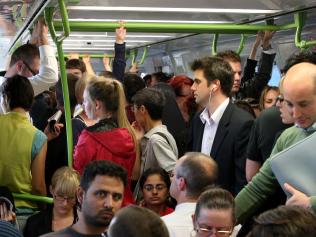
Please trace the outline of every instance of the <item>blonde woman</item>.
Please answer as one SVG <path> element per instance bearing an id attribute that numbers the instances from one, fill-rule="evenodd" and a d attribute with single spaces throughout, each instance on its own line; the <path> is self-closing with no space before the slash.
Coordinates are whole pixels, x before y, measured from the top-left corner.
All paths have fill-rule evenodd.
<path id="1" fill-rule="evenodd" d="M 79 175 L 76 171 L 71 168 L 67 167 L 60 167 L 54 174 L 52 178 L 52 183 L 50 187 L 50 192 L 53 197 L 53 206 L 49 206 L 46 211 L 42 211 L 30 217 L 27 221 L 26 226 L 24 230 L 24 237 L 36 237 L 54 231 L 58 231 L 67 227 L 75 223 L 77 219 L 77 215 L 75 206 L 76 202 L 76 192 L 79 186 Z"/>
<path id="2" fill-rule="evenodd" d="M 74 168 L 82 173 L 85 166 L 90 162 L 94 160 L 110 160 L 124 167 L 128 173 L 128 185 L 125 191 L 124 200 L 124 204 L 133 203 L 132 192 L 131 194 L 130 186 L 133 173 L 133 169 L 139 171 L 139 166 L 137 165 L 134 167 L 136 159 L 137 141 L 133 130 L 127 118 L 125 110 L 125 97 L 121 82 L 112 79 L 98 78 L 98 80 L 89 82 L 84 92 L 83 99 L 83 103 L 85 111 L 89 119 L 97 120 L 96 124 L 85 129 L 80 135 L 74 154 Z M 135 164 L 139 164 L 138 160 Z"/>

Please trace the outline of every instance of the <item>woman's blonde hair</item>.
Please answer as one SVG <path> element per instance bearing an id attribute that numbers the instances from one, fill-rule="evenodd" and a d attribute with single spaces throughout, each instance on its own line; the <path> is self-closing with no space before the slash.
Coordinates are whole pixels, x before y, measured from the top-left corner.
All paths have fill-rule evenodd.
<path id="1" fill-rule="evenodd" d="M 51 184 L 54 191 L 54 192 L 70 197 L 75 196 L 75 195 L 80 183 L 80 176 L 78 172 L 71 168 L 66 166 L 58 169 L 57 169 L 53 175 Z"/>
<path id="2" fill-rule="evenodd" d="M 101 101 L 106 112 L 111 112 L 113 117 L 117 122 L 119 128 L 126 128 L 130 133 L 132 135 L 135 146 L 136 149 L 138 145 L 136 137 L 135 132 L 129 122 L 127 117 L 125 108 L 126 106 L 126 102 L 124 90 L 122 85 L 118 80 L 101 77 L 98 77 L 98 80 L 94 80 L 88 83 L 87 88 L 86 88 L 89 96 L 92 101 L 97 100 Z"/>

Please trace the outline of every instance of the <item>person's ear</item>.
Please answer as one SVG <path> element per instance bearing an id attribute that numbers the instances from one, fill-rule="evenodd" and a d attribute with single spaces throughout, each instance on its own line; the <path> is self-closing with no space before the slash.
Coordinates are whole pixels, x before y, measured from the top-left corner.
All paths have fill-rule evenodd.
<path id="1" fill-rule="evenodd" d="M 18 73 L 18 74 L 22 72 L 23 64 L 22 60 L 20 60 L 16 62 L 15 66 L 16 70 Z"/>
<path id="2" fill-rule="evenodd" d="M 179 177 L 177 181 L 178 181 L 178 186 L 179 190 L 184 191 L 186 187 L 186 182 L 184 178 L 183 177 Z"/>

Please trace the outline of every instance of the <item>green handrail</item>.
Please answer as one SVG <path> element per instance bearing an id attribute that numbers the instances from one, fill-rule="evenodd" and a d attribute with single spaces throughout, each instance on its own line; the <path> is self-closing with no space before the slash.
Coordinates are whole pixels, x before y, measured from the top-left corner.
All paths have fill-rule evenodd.
<path id="1" fill-rule="evenodd" d="M 294 23 L 283 25 L 276 25 L 242 24 L 238 25 L 234 24 L 214 24 L 192 23 L 159 23 L 129 22 L 125 22 L 124 25 L 128 30 L 130 32 L 164 33 L 214 33 L 237 34 L 256 34 L 260 30 L 269 30 L 274 31 L 292 29 L 296 28 L 296 24 Z M 91 22 L 75 21 L 71 21 L 69 23 L 71 31 L 86 32 L 100 32 L 113 31 L 121 25 L 117 22 Z M 62 30 L 62 21 L 54 21 L 54 25 L 56 30 Z"/>
<path id="2" fill-rule="evenodd" d="M 25 194 L 13 193 L 13 197 L 19 199 L 27 200 L 31 201 L 47 203 L 49 204 L 53 203 L 53 198 L 48 197 L 40 196 L 29 194 Z"/>
<path id="3" fill-rule="evenodd" d="M 217 52 L 217 45 L 219 34 L 217 33 L 215 33 L 213 37 L 212 45 L 212 49 L 211 50 L 213 56 L 216 56 Z"/>
<path id="4" fill-rule="evenodd" d="M 129 56 L 131 57 L 131 64 L 133 65 L 136 61 L 136 60 L 138 53 L 138 49 L 135 49 L 131 51 Z"/>
<path id="5" fill-rule="evenodd" d="M 297 25 L 295 37 L 295 43 L 296 47 L 298 47 L 302 49 L 305 49 L 311 46 L 316 45 L 316 40 L 307 41 L 301 39 L 301 35 L 302 33 L 303 27 L 305 23 L 306 14 L 302 12 L 298 12 L 300 13 L 295 13 L 294 17 L 296 25 Z"/>
<path id="6" fill-rule="evenodd" d="M 144 47 L 143 55 L 142 56 L 139 62 L 138 61 L 138 65 L 142 65 L 144 62 L 146 58 L 148 51 L 148 47 Z"/>
<path id="7" fill-rule="evenodd" d="M 214 35 L 212 43 L 212 47 L 211 51 L 213 56 L 215 56 L 217 53 L 217 45 L 219 34 L 218 33 L 214 34 Z M 248 38 L 243 34 L 241 34 L 241 37 L 238 49 L 236 51 L 237 54 L 240 54 L 242 51 L 244 47 L 246 38 Z"/>
<path id="8" fill-rule="evenodd" d="M 60 13 L 62 18 L 62 23 L 63 33 L 59 36 L 56 35 L 55 26 L 54 28 L 53 20 L 54 8 L 49 8 L 45 9 L 45 18 L 52 38 L 55 43 L 57 48 L 58 58 L 63 59 L 64 55 L 62 45 L 64 39 L 69 36 L 70 31 L 67 12 L 64 0 L 58 0 Z M 65 117 L 66 125 L 67 149 L 68 161 L 68 167 L 72 167 L 73 143 L 72 127 L 71 120 L 71 114 L 69 98 L 69 94 L 67 78 L 66 70 L 65 65 L 65 60 L 59 60 L 59 63 L 61 75 L 61 79 L 63 92 L 64 104 Z"/>

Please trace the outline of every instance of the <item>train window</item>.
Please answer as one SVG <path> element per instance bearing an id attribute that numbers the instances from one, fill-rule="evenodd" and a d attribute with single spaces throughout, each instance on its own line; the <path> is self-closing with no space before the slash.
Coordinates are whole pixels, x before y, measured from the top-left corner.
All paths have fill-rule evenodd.
<path id="1" fill-rule="evenodd" d="M 279 68 L 278 65 L 274 64 L 273 66 L 271 79 L 270 80 L 268 84 L 270 86 L 277 86 L 277 87 L 279 86 L 279 82 L 281 78 L 281 73 Z"/>

